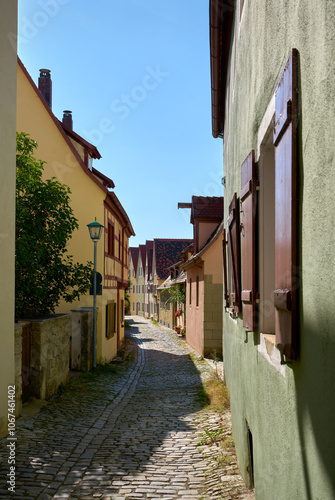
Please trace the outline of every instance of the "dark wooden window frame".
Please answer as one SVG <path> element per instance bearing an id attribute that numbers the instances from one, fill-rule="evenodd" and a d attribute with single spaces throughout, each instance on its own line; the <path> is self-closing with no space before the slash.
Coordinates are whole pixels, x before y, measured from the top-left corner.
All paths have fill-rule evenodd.
<path id="1" fill-rule="evenodd" d="M 228 266 L 229 274 L 228 278 L 229 286 L 229 308 L 233 313 L 237 314 L 241 312 L 241 278 L 240 255 L 240 229 L 239 204 L 237 195 L 235 192 L 229 207 L 228 228 Z"/>
<path id="2" fill-rule="evenodd" d="M 299 290 L 298 243 L 299 239 L 298 228 L 298 181 L 299 177 L 298 168 L 299 164 L 298 153 L 298 51 L 293 49 L 289 59 L 281 75 L 275 94 L 275 125 L 273 137 L 273 141 L 275 148 L 275 200 L 276 204 L 275 217 L 275 289 L 274 293 L 276 345 L 287 358 L 294 361 L 298 356 L 298 321 L 299 315 L 298 306 Z"/>
<path id="3" fill-rule="evenodd" d="M 114 252 L 115 250 L 115 239 L 114 228 L 114 224 L 109 221 L 108 224 L 108 254 L 112 256 L 116 255 L 115 254 Z"/>
<path id="4" fill-rule="evenodd" d="M 252 331 L 256 331 L 256 184 L 255 153 L 253 149 L 241 165 L 241 190 L 240 194 L 241 212 L 241 238 L 242 288 L 241 295 L 243 322 L 243 327 L 247 330 Z"/>

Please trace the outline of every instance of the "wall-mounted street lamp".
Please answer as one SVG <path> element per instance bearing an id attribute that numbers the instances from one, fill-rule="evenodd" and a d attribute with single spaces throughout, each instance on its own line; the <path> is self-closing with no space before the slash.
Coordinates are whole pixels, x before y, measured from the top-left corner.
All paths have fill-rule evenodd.
<path id="1" fill-rule="evenodd" d="M 97 222 L 95 217 L 95 221 L 87 225 L 89 232 L 91 238 L 94 243 L 94 265 L 93 288 L 93 368 L 96 368 L 97 344 L 96 319 L 97 308 L 96 307 L 96 293 L 97 289 L 96 276 L 97 245 L 97 242 L 100 240 L 102 231 L 103 225 Z"/>

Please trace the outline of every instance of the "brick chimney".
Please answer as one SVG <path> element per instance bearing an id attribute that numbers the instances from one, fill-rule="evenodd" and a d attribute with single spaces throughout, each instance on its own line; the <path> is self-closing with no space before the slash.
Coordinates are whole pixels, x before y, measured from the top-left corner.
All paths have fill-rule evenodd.
<path id="1" fill-rule="evenodd" d="M 72 111 L 68 110 L 64 110 L 63 112 L 63 116 L 62 123 L 70 129 L 72 130 L 73 128 L 73 122 L 72 115 Z"/>
<path id="2" fill-rule="evenodd" d="M 52 109 L 52 82 L 50 72 L 51 74 L 50 70 L 46 69 L 40 69 L 40 75 L 38 79 L 38 86 L 39 90 L 43 96 L 50 109 Z"/>

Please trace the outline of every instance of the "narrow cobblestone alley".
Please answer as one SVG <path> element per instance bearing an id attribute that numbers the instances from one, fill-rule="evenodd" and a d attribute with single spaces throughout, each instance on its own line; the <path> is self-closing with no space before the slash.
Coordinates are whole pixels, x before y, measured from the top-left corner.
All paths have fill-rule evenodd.
<path id="1" fill-rule="evenodd" d="M 171 499 L 202 499 L 229 498 L 254 499 L 253 493 L 246 489 L 237 467 L 234 454 L 230 453 L 227 461 L 219 461 L 224 455 L 217 443 L 208 443 L 204 438 L 211 432 L 219 431 L 230 436 L 230 413 L 222 415 L 202 407 L 197 395 L 202 382 L 211 376 L 213 369 L 197 356 L 190 356 L 191 349 L 172 332 L 154 325 L 147 320 L 135 316 L 127 318 L 131 325 L 126 334 L 135 348 L 135 358 L 129 367 L 114 374 L 108 373 L 82 383 L 73 384 L 72 390 L 67 390 L 53 398 L 32 419 L 19 419 L 16 434 L 16 494 L 8 492 L 6 483 L 9 470 L 6 438 L 0 442 L 1 470 L 0 498 L 49 499 L 124 499 L 160 498 Z"/>

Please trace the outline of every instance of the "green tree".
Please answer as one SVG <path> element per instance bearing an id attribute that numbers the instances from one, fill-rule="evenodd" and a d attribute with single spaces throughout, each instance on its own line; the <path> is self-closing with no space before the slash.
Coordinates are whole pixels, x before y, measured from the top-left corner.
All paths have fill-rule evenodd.
<path id="1" fill-rule="evenodd" d="M 28 134 L 20 133 L 17 137 L 16 168 L 16 246 L 15 269 L 15 318 L 36 317 L 50 314 L 54 312 L 61 299 L 71 302 L 78 298 L 89 289 L 93 265 L 89 262 L 85 265 L 73 262 L 73 257 L 67 254 L 67 242 L 72 236 L 73 231 L 78 228 L 78 223 L 70 206 L 70 189 L 55 178 L 43 180 L 42 175 L 45 162 L 34 159 L 34 151 L 37 147 L 37 143 L 31 139 Z"/>
<path id="2" fill-rule="evenodd" d="M 167 305 L 170 303 L 178 302 L 176 303 L 185 305 L 186 301 L 186 288 L 184 284 L 179 283 L 179 284 L 172 285 L 172 286 L 163 290 L 162 290 L 161 294 L 162 300 L 164 303 L 164 309 L 166 309 Z"/>

